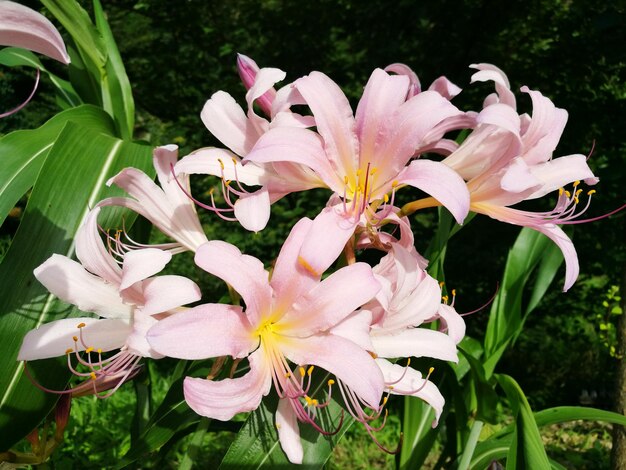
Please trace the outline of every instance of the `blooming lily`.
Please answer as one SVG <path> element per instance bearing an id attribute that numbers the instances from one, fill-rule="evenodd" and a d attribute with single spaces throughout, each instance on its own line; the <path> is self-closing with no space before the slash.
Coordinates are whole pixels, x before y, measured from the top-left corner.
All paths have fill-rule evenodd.
<path id="1" fill-rule="evenodd" d="M 239 305 L 205 304 L 161 320 L 149 330 L 147 338 L 153 349 L 166 356 L 188 359 L 200 359 L 229 355 L 235 358 L 248 358 L 250 371 L 240 378 L 217 381 L 187 377 L 184 382 L 185 399 L 191 408 L 199 414 L 221 420 L 230 420 L 236 413 L 254 410 L 273 385 L 281 401 L 277 415 L 281 444 L 292 462 L 297 463 L 303 461 L 297 421 L 308 423 L 324 433 L 315 420 L 316 409 L 328 403 L 309 396 L 312 368 L 318 366 L 333 374 L 353 392 L 355 406 L 378 410 L 383 390 L 382 373 L 372 357 L 358 345 L 332 331 L 358 308 L 375 296 L 380 287 L 367 264 L 357 263 L 340 269 L 320 282 L 320 276 L 313 275 L 298 254 L 312 227 L 311 219 L 302 219 L 295 225 L 283 246 L 276 262 L 271 278 L 259 260 L 241 253 L 236 247 L 222 241 L 210 241 L 199 248 L 195 257 L 196 264 L 206 271 L 226 281 L 240 294 L 246 305 L 245 312 Z M 329 394 L 334 381 L 329 381 Z M 361 325 L 366 333 L 369 325 Z"/>
<path id="2" fill-rule="evenodd" d="M 208 241 L 199 221 L 193 202 L 189 197 L 190 191 L 188 177 L 182 173 L 174 177 L 172 168 L 176 163 L 178 156 L 177 145 L 168 145 L 155 148 L 153 160 L 160 186 L 144 173 L 136 168 L 126 168 L 108 181 L 107 185 L 114 184 L 123 189 L 132 197 L 112 197 L 99 202 L 97 207 L 110 206 L 120 206 L 129 208 L 149 220 L 165 234 L 177 241 L 157 246 L 173 253 L 189 250 L 194 251 L 201 245 Z M 129 249 L 146 247 L 130 241 L 128 245 L 117 240 L 119 248 L 124 251 Z"/>
<path id="3" fill-rule="evenodd" d="M 293 127 L 279 127 L 271 129 L 261 136 L 244 160 L 260 164 L 291 162 L 310 168 L 334 194 L 328 205 L 315 220 L 312 234 L 327 234 L 325 257 L 336 258 L 354 232 L 356 226 L 361 223 L 375 226 L 390 212 L 396 189 L 403 185 L 413 186 L 430 194 L 449 209 L 458 221 L 462 222 L 469 209 L 469 195 L 462 179 L 442 163 L 420 159 L 410 161 L 414 156 L 441 139 L 444 133 L 456 127 L 442 125 L 446 120 L 464 115 L 437 91 L 425 91 L 407 99 L 411 86 L 409 78 L 403 75 L 391 75 L 377 68 L 371 75 L 354 116 L 346 97 L 337 85 L 323 73 L 315 72 L 294 82 L 295 94 L 312 110 L 317 131 Z M 301 255 L 317 273 L 328 260 L 320 256 L 315 242 L 319 237 L 313 236 L 303 246 Z"/>
<path id="4" fill-rule="evenodd" d="M 25 361 L 67 355 L 69 368 L 77 376 L 88 381 L 62 393 L 82 394 L 91 389 L 95 392 L 112 388 L 103 398 L 110 395 L 123 383 L 139 371 L 139 362 L 142 357 L 159 358 L 163 357 L 149 346 L 145 337 L 147 330 L 163 316 L 182 305 L 200 299 L 200 290 L 194 282 L 180 276 L 149 277 L 160 271 L 171 258 L 170 253 L 154 248 L 141 249 L 125 253 L 121 264 L 107 251 L 99 235 L 97 220 L 100 208 L 95 208 L 88 215 L 76 238 L 77 262 L 60 255 L 53 255 L 34 271 L 36 278 L 53 294 L 83 311 L 96 313 L 101 319 L 89 317 L 64 319 L 51 322 L 26 334 L 17 359 Z M 73 356 L 88 372 L 81 372 L 72 365 Z M 103 353 L 117 349 L 121 350 L 110 357 L 103 357 Z M 97 354 L 98 361 L 92 360 L 90 353 Z"/>

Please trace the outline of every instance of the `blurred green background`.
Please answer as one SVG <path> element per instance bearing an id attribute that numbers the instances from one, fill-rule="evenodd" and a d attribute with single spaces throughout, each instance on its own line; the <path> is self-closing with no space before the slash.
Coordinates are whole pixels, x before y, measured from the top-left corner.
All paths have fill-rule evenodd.
<path id="1" fill-rule="evenodd" d="M 371 70 L 396 62 L 406 63 L 417 72 L 424 88 L 442 74 L 465 90 L 453 102 L 462 109 L 477 109 L 492 87 L 488 84 L 469 85 L 470 63 L 491 62 L 506 72 L 516 92 L 522 84 L 538 90 L 569 112 L 569 122 L 554 156 L 593 151 L 589 164 L 601 179 L 588 216 L 594 218 L 625 203 L 623 188 L 626 158 L 626 9 L 623 2 L 538 0 L 490 1 L 323 1 L 233 0 L 228 1 L 108 0 L 103 2 L 130 78 L 138 110 L 137 137 L 158 145 L 176 142 L 184 154 L 199 147 L 217 145 L 198 117 L 204 102 L 217 90 L 229 91 L 242 105 L 245 92 L 234 67 L 237 51 L 255 59 L 259 65 L 285 69 L 289 81 L 317 69 L 326 73 L 343 88 L 355 106 Z M 603 221 L 570 227 L 580 258 L 581 276 L 567 295 L 561 293 L 559 278 L 530 320 L 522 336 L 508 352 L 498 370 L 516 377 L 535 409 L 566 404 L 611 408 L 611 391 L 618 359 L 614 355 L 617 288 L 626 269 L 626 220 L 622 214 Z M 458 291 L 457 308 L 460 312 L 472 310 L 490 298 L 500 277 L 506 254 L 519 230 L 480 216 L 451 241 L 446 267 L 447 284 Z M 247 252 L 268 261 L 273 258 L 296 217 L 315 215 L 328 194 L 320 190 L 311 197 L 290 196 L 276 205 L 268 229 L 254 236 L 232 225 L 215 224 L 209 215 L 202 215 L 209 238 L 226 238 Z M 36 127 L 57 112 L 49 85 L 44 81 L 32 103 L 19 113 L 0 122 L 0 135 L 15 129 Z M 32 87 L 32 70 L 0 69 L 0 102 L 6 110 L 19 103 Z M 423 252 L 432 234 L 436 218 L 434 213 L 423 213 L 414 218 L 417 249 Z M 189 258 L 181 257 L 174 268 L 199 279 L 206 291 L 217 293 L 218 283 L 212 284 L 194 269 Z M 19 221 L 19 206 L 1 228 L 1 247 L 4 251 Z M 487 311 L 466 317 L 469 333 L 480 337 L 486 325 Z M 194 181 L 199 199 L 218 181 Z M 518 107 L 530 113 L 530 98 L 518 93 Z M 527 206 L 550 207 L 554 199 Z M 22 2 L 39 10 L 38 2 Z"/>

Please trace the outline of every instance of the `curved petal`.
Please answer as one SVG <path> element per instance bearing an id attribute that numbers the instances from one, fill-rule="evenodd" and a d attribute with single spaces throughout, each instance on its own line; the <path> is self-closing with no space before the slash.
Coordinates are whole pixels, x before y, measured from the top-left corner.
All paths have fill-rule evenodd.
<path id="1" fill-rule="evenodd" d="M 393 383 L 391 394 L 416 396 L 429 404 L 435 411 L 435 420 L 433 423 L 433 427 L 437 425 L 445 403 L 445 399 L 435 385 L 431 382 L 423 379 L 421 373 L 413 369 L 392 363 L 384 359 L 375 359 L 383 374 L 386 383 Z M 401 376 L 402 378 L 398 381 Z"/>
<path id="2" fill-rule="evenodd" d="M 372 341 L 376 353 L 381 357 L 389 358 L 410 357 L 429 357 L 449 361 L 458 362 L 456 347 L 454 340 L 447 335 L 438 331 L 422 328 L 410 328 L 402 331 L 396 334 L 372 335 Z"/>
<path id="3" fill-rule="evenodd" d="M 203 359 L 227 355 L 238 358 L 245 357 L 259 342 L 252 333 L 252 328 L 241 308 L 223 304 L 205 304 L 172 315 L 161 320 L 148 331 L 147 340 L 154 350 L 169 357 L 185 359 Z"/>
<path id="4" fill-rule="evenodd" d="M 256 76 L 260 69 L 254 60 L 247 56 L 237 53 L 237 65 L 238 73 L 246 89 L 250 89 L 254 85 Z M 256 102 L 267 116 L 271 116 L 271 107 L 276 95 L 276 90 L 270 87 L 262 96 L 256 98 Z"/>
<path id="5" fill-rule="evenodd" d="M 34 270 L 35 277 L 52 293 L 64 301 L 73 304 L 79 309 L 86 312 L 93 312 L 105 318 L 115 318 L 130 319 L 132 307 L 124 304 L 116 286 L 86 271 L 81 264 L 61 255 L 54 254 L 46 261 Z"/>
<path id="6" fill-rule="evenodd" d="M 243 227 L 247 230 L 255 232 L 259 232 L 265 228 L 270 218 L 270 197 L 267 189 L 263 188 L 255 192 L 243 195 L 234 203 L 234 215 Z"/>
<path id="7" fill-rule="evenodd" d="M 303 450 L 300 438 L 297 416 L 293 408 L 289 399 L 279 399 L 275 420 L 280 443 L 283 450 L 292 464 L 301 464 L 303 459 Z"/>
<path id="8" fill-rule="evenodd" d="M 462 316 L 458 314 L 453 307 L 445 304 L 441 304 L 438 310 L 437 315 L 442 322 L 447 334 L 453 339 L 457 345 L 463 338 L 465 336 L 466 326 Z"/>
<path id="9" fill-rule="evenodd" d="M 285 312 L 302 293 L 307 292 L 315 286 L 319 280 L 320 276 L 314 275 L 305 269 L 298 261 L 300 250 L 310 230 L 312 223 L 311 219 L 303 218 L 298 221 L 294 226 L 286 239 L 276 260 L 270 283 L 274 293 L 275 302 L 274 309 Z"/>
<path id="10" fill-rule="evenodd" d="M 397 181 L 402 184 L 406 184 L 417 188 L 424 191 L 432 196 L 450 211 L 455 218 L 458 224 L 462 224 L 469 211 L 470 197 L 469 192 L 465 183 L 461 177 L 454 171 L 442 163 L 428 160 L 414 160 L 398 176 Z"/>
<path id="11" fill-rule="evenodd" d="M 231 95 L 222 91 L 217 91 L 205 104 L 201 113 L 201 118 L 206 127 L 214 136 L 235 153 L 241 156 L 245 156 L 250 150 L 260 135 L 244 112 Z"/>
<path id="12" fill-rule="evenodd" d="M 470 67 L 479 70 L 471 76 L 471 83 L 478 81 L 484 82 L 487 81 L 494 81 L 496 90 L 500 102 L 515 109 L 516 107 L 516 102 L 514 94 L 510 91 L 510 84 L 507 77 L 502 70 L 491 64 L 482 63 L 478 64 L 471 64 Z"/>
<path id="13" fill-rule="evenodd" d="M 364 308 L 362 308 L 350 314 L 339 323 L 330 329 L 328 333 L 347 339 L 351 341 L 366 351 L 373 351 L 373 346 L 370 337 L 370 325 L 372 324 L 373 316 L 372 312 Z"/>
<path id="14" fill-rule="evenodd" d="M 134 284 L 158 273 L 168 264 L 172 257 L 171 253 L 155 248 L 143 248 L 126 252 L 124 255 L 122 271 L 122 278 L 119 286 L 120 290 L 126 289 Z"/>
<path id="15" fill-rule="evenodd" d="M 309 75 L 301 78 L 294 83 L 314 115 L 318 133 L 323 137 L 327 157 L 341 178 L 353 175 L 358 167 L 359 144 L 355 132 L 355 122 L 350 104 L 338 85 L 322 72 L 313 72 Z"/>
<path id="16" fill-rule="evenodd" d="M 66 64 L 71 62 L 61 35 L 52 23 L 45 17 L 39 13 L 23 5 L 10 1 L 0 1 L 0 45 L 20 47 L 40 53 Z"/>
<path id="17" fill-rule="evenodd" d="M 144 314 L 151 315 L 168 311 L 189 303 L 195 302 L 201 299 L 201 293 L 199 288 L 196 283 L 184 277 L 175 275 L 165 275 L 147 279 L 142 283 L 142 287 L 144 302 L 142 309 Z"/>
<path id="18" fill-rule="evenodd" d="M 281 334 L 298 337 L 306 337 L 321 331 L 325 331 L 336 325 L 358 308 L 373 298 L 380 289 L 380 284 L 375 279 L 371 268 L 368 264 L 359 262 L 342 268 L 332 274 L 308 292 L 296 300 L 292 307 L 275 326 L 280 328 Z"/>
<path id="19" fill-rule="evenodd" d="M 24 338 L 17 359 L 26 361 L 61 356 L 65 355 L 69 349 L 81 351 L 86 349 L 80 341 L 76 342 L 72 339 L 81 335 L 84 341 L 89 347 L 99 348 L 105 351 L 121 348 L 131 332 L 131 328 L 128 322 L 118 319 L 68 318 L 47 323 L 34 330 L 29 331 Z M 81 328 L 77 326 L 82 324 L 86 325 Z"/>
<path id="20" fill-rule="evenodd" d="M 444 76 L 441 76 L 434 81 L 429 87 L 428 90 L 435 91 L 441 95 L 445 98 L 449 100 L 453 98 L 459 94 L 462 90 L 462 89 L 450 81 Z"/>
<path id="21" fill-rule="evenodd" d="M 252 324 L 256 325 L 262 315 L 270 311 L 272 293 L 268 278 L 268 274 L 259 260 L 250 256 L 242 254 L 239 249 L 228 243 L 221 241 L 210 241 L 199 248 L 195 257 L 196 264 L 207 272 L 220 278 L 232 286 L 242 297 L 247 307 L 246 311 Z"/>
<path id="22" fill-rule="evenodd" d="M 544 223 L 546 224 L 531 226 L 529 227 L 540 232 L 547 236 L 558 246 L 562 253 L 565 261 L 565 268 L 566 268 L 563 292 L 566 292 L 573 285 L 577 278 L 579 273 L 579 264 L 577 254 L 574 245 L 571 240 L 560 227 L 551 223 Z"/>
<path id="23" fill-rule="evenodd" d="M 541 187 L 530 195 L 525 199 L 532 199 L 540 197 L 577 180 L 584 180 L 588 183 L 595 183 L 595 176 L 587 163 L 587 158 L 583 155 L 570 155 L 554 159 L 542 164 L 534 165 L 530 168 L 530 172 L 536 179 L 540 181 Z"/>
<path id="24" fill-rule="evenodd" d="M 296 364 L 305 365 L 315 365 L 333 374 L 351 389 L 373 409 L 377 409 L 381 400 L 384 386 L 382 374 L 371 355 L 350 341 L 334 335 L 316 335 L 306 338 L 302 338 L 281 345 L 281 350 L 289 360 Z"/>
<path id="25" fill-rule="evenodd" d="M 421 85 L 417 75 L 410 67 L 404 64 L 400 63 L 394 63 L 387 66 L 384 70 L 387 72 L 391 72 L 400 75 L 404 75 L 408 77 L 410 81 L 409 92 L 407 98 L 414 96 L 421 92 Z"/>
<path id="26" fill-rule="evenodd" d="M 204 174 L 216 176 L 223 178 L 228 181 L 238 181 L 247 185 L 263 185 L 266 172 L 264 168 L 253 163 L 242 165 L 240 158 L 227 150 L 215 148 L 204 148 L 195 151 L 180 160 L 176 165 L 175 169 L 176 173 L 195 174 Z"/>
<path id="27" fill-rule="evenodd" d="M 197 378 L 186 377 L 183 384 L 185 399 L 190 407 L 198 414 L 223 421 L 228 421 L 237 413 L 255 410 L 259 405 L 263 396 L 269 393 L 271 386 L 271 374 L 264 361 L 262 348 L 249 356 L 250 366 L 250 371 L 240 378 L 213 381 Z"/>
<path id="28" fill-rule="evenodd" d="M 128 351 L 138 356 L 147 357 L 155 359 L 161 359 L 165 356 L 153 350 L 148 342 L 146 337 L 148 330 L 158 322 L 158 320 L 152 316 L 146 314 L 139 309 L 135 309 L 133 313 L 132 330 L 126 341 L 126 346 Z"/>

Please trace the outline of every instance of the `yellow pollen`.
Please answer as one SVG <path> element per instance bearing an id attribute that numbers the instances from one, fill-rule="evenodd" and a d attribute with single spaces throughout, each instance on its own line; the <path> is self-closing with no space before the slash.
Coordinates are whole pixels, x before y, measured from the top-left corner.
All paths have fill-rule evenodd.
<path id="1" fill-rule="evenodd" d="M 311 274 L 317 277 L 318 276 L 320 275 L 303 257 L 299 256 L 298 259 L 298 263 L 307 271 Z"/>
<path id="2" fill-rule="evenodd" d="M 370 175 L 374 175 L 378 172 L 378 168 L 374 167 L 373 167 L 370 172 Z"/>
<path id="3" fill-rule="evenodd" d="M 443 302 L 447 303 L 448 301 L 448 297 L 449 296 L 446 295 L 442 296 L 442 298 Z"/>
<path id="4" fill-rule="evenodd" d="M 375 359 L 379 356 L 377 354 L 371 351 L 368 351 L 368 352 L 373 359 Z"/>
<path id="5" fill-rule="evenodd" d="M 222 160 L 220 159 L 218 159 L 218 161 L 222 170 L 226 169 L 225 168 L 225 166 Z"/>
<path id="6" fill-rule="evenodd" d="M 73 341 L 76 342 L 78 341 L 78 337 L 74 336 L 73 337 Z"/>
<path id="7" fill-rule="evenodd" d="M 100 348 L 98 348 L 97 351 L 98 354 L 101 354 L 102 353 L 102 349 Z"/>
<path id="8" fill-rule="evenodd" d="M 396 180 L 395 179 L 392 183 L 392 187 L 394 188 L 398 186 L 399 184 L 400 183 Z"/>
<path id="9" fill-rule="evenodd" d="M 559 188 L 559 196 L 563 195 L 564 191 L 564 188 Z"/>
<path id="10" fill-rule="evenodd" d="M 357 178 L 360 177 L 361 173 L 362 173 L 361 169 L 358 169 L 356 172 L 356 176 Z"/>
<path id="11" fill-rule="evenodd" d="M 289 378 L 293 375 L 289 372 L 285 374 L 285 378 Z"/>
<path id="12" fill-rule="evenodd" d="M 446 282 L 442 281 L 440 282 L 439 283 L 439 287 L 441 288 L 446 284 L 444 283 Z"/>
<path id="13" fill-rule="evenodd" d="M 452 296 L 456 296 L 456 289 L 452 289 L 451 294 L 452 292 Z"/>
<path id="14" fill-rule="evenodd" d="M 349 180 L 348 177 L 349 176 L 344 176 L 344 184 L 347 185 L 348 185 Z"/>
<path id="15" fill-rule="evenodd" d="M 589 190 L 587 194 L 589 196 L 590 196 L 596 193 L 596 190 L 594 189 L 590 190 Z"/>
<path id="16" fill-rule="evenodd" d="M 304 377 L 306 372 L 304 367 L 302 366 L 300 366 L 299 369 L 300 374 L 303 378 Z"/>
<path id="17" fill-rule="evenodd" d="M 385 406 L 388 400 L 388 396 L 386 396 L 383 398 L 383 402 L 382 405 Z"/>
<path id="18" fill-rule="evenodd" d="M 579 203 L 579 199 L 578 196 L 575 196 L 574 199 L 575 204 L 578 204 Z"/>
<path id="19" fill-rule="evenodd" d="M 91 372 L 90 375 L 90 376 L 92 380 L 96 380 L 97 377 L 96 376 L 95 372 Z"/>
<path id="20" fill-rule="evenodd" d="M 73 349 L 72 348 L 68 348 L 65 352 L 66 355 L 72 353 L 73 351 Z"/>
<path id="21" fill-rule="evenodd" d="M 318 406 L 319 402 L 317 399 L 313 399 L 311 402 L 313 406 Z"/>
<path id="22" fill-rule="evenodd" d="M 307 371 L 307 375 L 310 376 L 311 376 L 313 369 L 314 371 L 314 366 L 310 366 Z"/>
<path id="23" fill-rule="evenodd" d="M 574 188 L 578 186 L 580 183 L 580 181 L 578 180 L 574 182 L 573 185 Z"/>
<path id="24" fill-rule="evenodd" d="M 570 192 L 566 190 L 564 193 L 565 193 L 565 195 L 569 198 L 571 197 L 571 193 Z"/>
<path id="25" fill-rule="evenodd" d="M 329 386 L 331 386 L 335 384 L 335 381 L 333 379 L 329 379 L 328 382 L 327 382 Z"/>
<path id="26" fill-rule="evenodd" d="M 388 390 L 392 390 L 395 388 L 393 387 L 395 386 L 391 385 L 387 387 L 390 389 Z"/>
<path id="27" fill-rule="evenodd" d="M 79 328 L 82 328 L 86 326 L 86 324 L 82 322 L 78 324 L 77 327 L 77 328 L 81 329 Z"/>
<path id="28" fill-rule="evenodd" d="M 386 193 L 383 197 L 383 199 L 384 203 L 388 203 L 389 201 L 389 197 Z"/>
<path id="29" fill-rule="evenodd" d="M 407 358 L 407 363 L 406 365 L 407 367 L 410 366 L 411 360 L 410 358 Z"/>
<path id="30" fill-rule="evenodd" d="M 94 349 L 93 347 L 90 347 L 85 350 L 85 351 L 87 354 L 91 353 Z"/>
<path id="31" fill-rule="evenodd" d="M 307 405 L 311 405 L 312 401 L 312 399 L 307 395 L 304 396 L 304 397 L 307 404 Z"/>
<path id="32" fill-rule="evenodd" d="M 231 181 L 229 180 L 225 180 L 225 184 L 227 187 L 230 186 Z"/>
<path id="33" fill-rule="evenodd" d="M 234 157 L 230 159 L 232 160 L 232 161 L 235 166 L 237 163 L 237 161 Z"/>
<path id="34" fill-rule="evenodd" d="M 429 375 L 433 373 L 434 369 L 434 367 L 430 367 L 429 371 Z"/>

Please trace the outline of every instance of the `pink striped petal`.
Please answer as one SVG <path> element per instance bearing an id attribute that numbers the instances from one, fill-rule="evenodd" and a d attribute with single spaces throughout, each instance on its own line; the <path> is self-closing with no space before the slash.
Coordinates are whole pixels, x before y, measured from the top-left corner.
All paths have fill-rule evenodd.
<path id="1" fill-rule="evenodd" d="M 118 286 L 110 283 L 99 277 L 89 273 L 81 264 L 61 255 L 54 254 L 45 262 L 34 270 L 35 277 L 52 293 L 64 301 L 72 304 L 84 312 L 93 312 L 105 318 L 113 318 L 130 319 L 132 307 L 124 304 L 118 290 Z"/>
<path id="2" fill-rule="evenodd" d="M 462 316 L 458 314 L 453 307 L 445 304 L 441 304 L 436 315 L 440 318 L 443 327 L 445 331 L 454 341 L 457 345 L 465 336 L 466 326 Z"/>
<path id="3" fill-rule="evenodd" d="M 349 239 L 351 238 L 357 225 L 358 221 L 349 220 L 340 211 L 339 207 L 336 206 L 332 207 L 326 207 L 322 211 L 314 220 L 308 235 L 301 248 L 299 261 L 309 272 L 315 276 L 320 276 L 324 272 L 334 263 L 341 253 Z"/>
<path id="4" fill-rule="evenodd" d="M 195 261 L 197 265 L 207 272 L 220 278 L 229 284 L 241 295 L 247 307 L 246 311 L 253 326 L 258 324 L 262 315 L 270 311 L 272 291 L 268 279 L 268 274 L 259 260 L 255 258 L 241 253 L 239 249 L 228 243 L 221 241 L 210 241 L 198 249 L 195 256 Z"/>
<path id="5" fill-rule="evenodd" d="M 350 341 L 334 335 L 317 335 L 284 344 L 281 348 L 286 357 L 295 364 L 306 365 L 315 365 L 333 374 L 353 391 L 372 408 L 377 409 L 381 400 L 384 386 L 382 374 L 380 370 L 369 353 Z"/>
<path id="6" fill-rule="evenodd" d="M 298 299 L 292 307 L 275 326 L 280 325 L 281 333 L 288 336 L 305 337 L 328 330 L 340 322 L 355 310 L 373 298 L 380 289 L 380 285 L 374 277 L 370 266 L 360 262 L 339 269 Z"/>
<path id="7" fill-rule="evenodd" d="M 149 315 L 165 312 L 190 303 L 195 302 L 201 299 L 201 293 L 199 287 L 192 281 L 184 277 L 175 275 L 164 275 L 146 279 L 142 284 L 144 303 L 142 309 L 143 313 Z"/>
<path id="8" fill-rule="evenodd" d="M 450 100 L 459 94 L 462 90 L 462 89 L 450 81 L 444 76 L 441 76 L 434 81 L 429 87 L 428 90 L 435 91 L 447 99 Z"/>
<path id="9" fill-rule="evenodd" d="M 595 184 L 597 180 L 588 165 L 585 155 L 570 155 L 553 159 L 545 163 L 531 166 L 530 170 L 533 176 L 539 180 L 541 185 L 539 189 L 526 197 L 526 199 L 532 199 L 541 197 L 568 184 L 578 180 L 584 180 L 588 184 Z"/>
<path id="10" fill-rule="evenodd" d="M 447 335 L 438 331 L 422 328 L 410 328 L 394 334 L 376 334 L 372 335 L 372 342 L 378 356 L 388 358 L 413 357 L 429 357 L 449 361 L 458 362 L 456 347 L 454 340 Z"/>
<path id="11" fill-rule="evenodd" d="M 417 188 L 431 195 L 440 203 L 448 209 L 456 219 L 457 223 L 462 224 L 469 211 L 470 195 L 465 183 L 461 177 L 455 172 L 442 163 L 428 160 L 414 160 L 398 176 L 397 181 L 402 184 L 406 184 Z"/>
<path id="12" fill-rule="evenodd" d="M 253 193 L 249 193 L 242 196 L 234 203 L 234 215 L 243 227 L 247 230 L 254 232 L 259 232 L 265 228 L 270 218 L 270 197 L 267 189 L 263 188 Z"/>
<path id="13" fill-rule="evenodd" d="M 295 85 L 314 115 L 318 133 L 322 136 L 327 156 L 341 178 L 352 175 L 359 166 L 358 158 L 359 152 L 359 144 L 355 132 L 355 122 L 350 104 L 338 85 L 322 72 L 312 72 L 311 74 L 297 80 Z"/>
<path id="14" fill-rule="evenodd" d="M 254 85 L 256 76 L 260 69 L 254 60 L 249 57 L 242 54 L 237 54 L 237 65 L 238 73 L 244 86 L 249 89 Z M 276 90 L 270 88 L 261 96 L 256 98 L 256 102 L 267 116 L 271 116 L 271 111 L 272 103 L 276 96 Z"/>
<path id="15" fill-rule="evenodd" d="M 82 351 L 86 349 L 79 340 L 76 344 L 72 337 L 78 337 L 81 329 L 83 338 L 88 347 L 100 348 L 105 351 L 121 348 L 125 343 L 127 337 L 131 332 L 131 328 L 127 321 L 116 319 L 74 318 L 68 318 L 47 323 L 27 333 L 23 341 L 17 359 L 27 361 L 61 356 L 65 355 L 68 349 Z M 79 324 L 86 325 L 79 330 Z"/>
<path id="16" fill-rule="evenodd" d="M 263 396 L 269 393 L 272 382 L 270 371 L 267 367 L 263 357 L 264 352 L 261 348 L 249 356 L 250 366 L 250 371 L 240 378 L 211 381 L 206 379 L 186 377 L 183 385 L 185 399 L 190 407 L 198 414 L 223 421 L 229 421 L 236 413 L 252 411 L 258 407 Z"/>
<path id="17" fill-rule="evenodd" d="M 408 77 L 410 81 L 409 91 L 406 99 L 416 95 L 421 92 L 421 85 L 417 75 L 410 67 L 404 64 L 400 63 L 394 63 L 387 66 L 384 70 L 387 72 L 391 72 L 400 75 L 404 75 Z"/>
<path id="18" fill-rule="evenodd" d="M 195 151 L 180 160 L 176 165 L 176 173 L 195 174 L 203 174 L 221 177 L 229 181 L 238 181 L 246 185 L 262 185 L 265 178 L 266 172 L 262 167 L 252 163 L 242 165 L 241 159 L 232 153 L 226 150 L 214 148 L 203 148 Z"/>
<path id="19" fill-rule="evenodd" d="M 494 65 L 483 63 L 478 64 L 473 64 L 469 66 L 480 71 L 473 74 L 471 78 L 471 83 L 478 81 L 482 82 L 489 81 L 494 81 L 496 90 L 498 94 L 500 102 L 515 109 L 516 105 L 515 95 L 510 91 L 510 84 L 504 72 Z"/>
<path id="20" fill-rule="evenodd" d="M 579 271 L 579 264 L 577 254 L 574 245 L 571 240 L 559 226 L 547 222 L 546 224 L 531 226 L 530 227 L 542 233 L 547 236 L 558 246 L 562 253 L 565 261 L 565 268 L 566 268 L 563 292 L 565 292 L 570 289 L 578 277 Z"/>
<path id="21" fill-rule="evenodd" d="M 251 325 L 240 307 L 222 304 L 205 304 L 177 313 L 161 320 L 148 331 L 147 340 L 154 350 L 169 357 L 185 359 L 203 359 L 227 355 L 237 358 L 245 357 L 258 343 L 258 339 L 254 339 Z"/>
<path id="22" fill-rule="evenodd" d="M 39 13 L 23 5 L 10 1 L 0 1 L 0 45 L 19 47 L 37 52 L 52 58 L 65 64 L 70 64 L 70 59 L 61 35 L 52 23 L 45 17 Z"/>
<path id="23" fill-rule="evenodd" d="M 289 399 L 279 399 L 278 407 L 276 412 L 275 421 L 281 447 L 292 464 L 301 464 L 303 459 L 303 450 L 300 438 L 297 416 Z"/>

